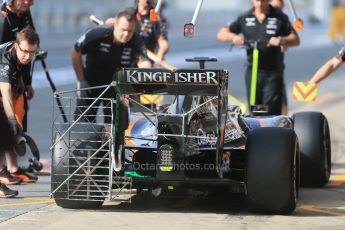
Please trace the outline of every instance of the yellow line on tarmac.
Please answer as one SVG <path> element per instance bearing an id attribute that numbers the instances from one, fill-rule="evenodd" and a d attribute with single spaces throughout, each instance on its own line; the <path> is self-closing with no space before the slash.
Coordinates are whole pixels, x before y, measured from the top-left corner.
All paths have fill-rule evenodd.
<path id="1" fill-rule="evenodd" d="M 23 200 L 34 200 L 43 201 L 54 200 L 52 199 L 47 197 L 47 198 L 40 197 L 42 198 L 38 197 L 31 197 L 29 198 L 23 198 Z"/>
<path id="2" fill-rule="evenodd" d="M 328 187 L 338 187 L 345 183 L 345 175 L 338 175 L 334 177 L 336 178 L 335 179 L 330 181 L 327 186 Z"/>
<path id="3" fill-rule="evenodd" d="M 50 199 L 48 200 L 49 199 L 41 201 L 30 202 L 26 202 L 14 203 L 0 204 L 0 207 L 4 207 L 21 206 L 31 205 L 44 204 L 50 204 L 55 202 L 54 199 Z"/>
<path id="4" fill-rule="evenodd" d="M 345 216 L 345 213 L 339 213 L 331 211 L 323 210 L 315 206 L 311 205 L 302 205 L 298 207 L 301 209 L 302 209 L 312 212 L 321 213 L 330 215 L 335 216 Z"/>

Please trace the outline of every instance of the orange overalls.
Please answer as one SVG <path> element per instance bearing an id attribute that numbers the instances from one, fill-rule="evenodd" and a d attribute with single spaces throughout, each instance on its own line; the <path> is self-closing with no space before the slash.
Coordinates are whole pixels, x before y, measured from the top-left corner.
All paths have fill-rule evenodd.
<path id="1" fill-rule="evenodd" d="M 25 115 L 24 102 L 24 98 L 23 94 L 15 93 L 13 93 L 12 96 L 14 111 L 17 122 L 22 126 L 23 129 L 23 119 Z"/>
<path id="2" fill-rule="evenodd" d="M 23 94 L 16 93 L 12 93 L 12 97 L 14 112 L 17 121 L 23 128 L 23 124 L 22 124 L 25 113 L 24 104 L 24 98 Z M 0 103 L 2 104 L 2 98 L 0 93 Z M 0 105 L 2 106 L 4 105 Z"/>

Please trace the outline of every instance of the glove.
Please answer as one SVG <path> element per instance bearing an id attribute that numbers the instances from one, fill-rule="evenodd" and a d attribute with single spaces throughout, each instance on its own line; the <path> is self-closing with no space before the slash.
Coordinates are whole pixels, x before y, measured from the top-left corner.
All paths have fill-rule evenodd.
<path id="1" fill-rule="evenodd" d="M 9 123 L 12 129 L 15 136 L 22 136 L 23 134 L 23 130 L 21 126 L 19 124 L 15 118 L 10 118 L 9 121 Z"/>
<path id="2" fill-rule="evenodd" d="M 90 88 L 88 87 L 90 87 L 88 83 L 85 79 L 78 81 L 78 89 Z"/>
<path id="3" fill-rule="evenodd" d="M 86 91 L 89 95 L 91 91 L 92 90 L 81 90 L 87 88 L 89 88 L 90 87 L 87 81 L 84 79 L 85 80 L 81 80 L 77 82 L 77 95 L 79 98 L 85 95 L 86 94 L 81 91 Z"/>

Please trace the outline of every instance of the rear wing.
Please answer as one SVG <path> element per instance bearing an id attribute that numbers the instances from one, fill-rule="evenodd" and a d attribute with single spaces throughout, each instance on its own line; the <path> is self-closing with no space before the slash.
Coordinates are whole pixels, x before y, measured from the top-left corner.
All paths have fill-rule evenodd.
<path id="1" fill-rule="evenodd" d="M 227 118 L 228 92 L 228 70 L 190 69 L 181 69 L 172 71 L 163 69 L 142 69 L 124 68 L 117 76 L 117 98 L 121 95 L 146 94 L 155 94 L 174 95 L 174 100 L 169 106 L 169 110 L 158 113 L 154 113 L 157 118 L 155 125 L 157 130 L 157 156 L 160 166 L 168 166 L 170 171 L 158 170 L 157 178 L 165 179 L 170 178 L 173 173 L 177 178 L 181 176 L 181 171 L 172 171 L 171 162 L 183 165 L 185 156 L 194 155 L 194 150 L 197 145 L 197 140 L 211 140 L 216 149 L 216 156 L 215 161 L 219 177 L 223 178 L 223 161 L 225 129 Z M 203 128 L 203 130 L 211 130 L 214 134 L 214 138 L 207 137 L 201 137 L 198 133 L 199 128 Z M 129 97 L 129 101 L 138 104 L 135 100 Z M 117 115 L 118 113 L 118 102 L 117 104 Z M 175 160 L 171 160 L 173 155 Z M 168 158 L 164 155 L 169 154 Z"/>
<path id="2" fill-rule="evenodd" d="M 118 89 L 121 94 L 156 94 L 179 95 L 206 96 L 219 96 L 228 91 L 228 70 L 219 70 L 181 69 L 172 71 L 164 69 L 150 69 L 128 68 L 123 68 L 117 76 L 117 81 Z"/>

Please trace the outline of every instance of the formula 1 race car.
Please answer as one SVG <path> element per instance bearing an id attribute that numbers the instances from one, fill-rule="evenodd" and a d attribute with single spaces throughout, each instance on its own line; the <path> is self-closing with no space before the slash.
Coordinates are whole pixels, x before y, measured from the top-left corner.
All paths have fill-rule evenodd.
<path id="1" fill-rule="evenodd" d="M 172 189 L 183 187 L 205 190 L 221 186 L 234 193 L 244 193 L 248 199 L 249 205 L 256 211 L 275 214 L 289 214 L 296 208 L 299 186 L 321 187 L 329 181 L 331 166 L 331 153 L 330 134 L 327 120 L 324 115 L 318 112 L 305 112 L 297 113 L 292 116 L 244 116 L 238 106 L 228 106 L 228 70 L 185 69 L 173 71 L 158 69 L 123 69 L 113 85 L 117 91 L 117 99 L 108 103 L 110 108 L 116 110 L 112 124 L 107 124 L 77 121 L 68 124 L 55 120 L 54 125 L 54 139 L 52 149 L 52 175 L 51 179 L 52 193 L 57 205 L 66 208 L 98 208 L 106 201 L 114 199 L 126 189 L 134 189 L 138 192 L 157 188 Z M 154 111 L 138 103 L 135 97 L 140 94 L 171 95 L 172 102 Z M 129 100 L 131 107 L 129 127 L 126 131 L 120 125 L 122 117 L 120 98 L 125 98 Z M 196 61 L 204 62 L 209 59 L 197 58 Z M 71 100 L 59 94 L 61 100 Z"/>

